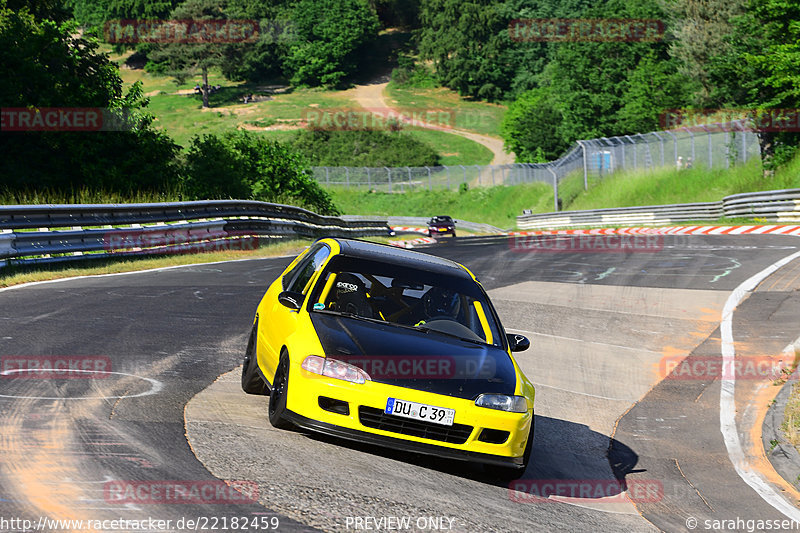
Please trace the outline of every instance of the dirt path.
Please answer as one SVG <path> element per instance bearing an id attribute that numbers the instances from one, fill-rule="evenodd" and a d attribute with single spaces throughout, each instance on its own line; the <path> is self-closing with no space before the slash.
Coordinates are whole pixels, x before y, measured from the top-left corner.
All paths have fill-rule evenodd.
<path id="1" fill-rule="evenodd" d="M 476 142 L 485 146 L 493 152 L 493 158 L 490 164 L 494 165 L 513 164 L 515 158 L 514 154 L 508 154 L 503 149 L 503 141 L 500 139 L 463 130 L 443 127 L 435 124 L 415 122 L 415 125 L 458 135 Z M 379 80 L 379 83 L 363 85 L 357 85 L 352 89 L 348 89 L 349 96 L 359 105 L 366 108 L 372 108 L 393 109 L 384 98 L 383 93 L 389 81 Z"/>

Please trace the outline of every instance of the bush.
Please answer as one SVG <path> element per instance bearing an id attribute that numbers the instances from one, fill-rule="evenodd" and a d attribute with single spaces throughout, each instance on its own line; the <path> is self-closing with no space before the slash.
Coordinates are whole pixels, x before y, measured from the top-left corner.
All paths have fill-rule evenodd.
<path id="1" fill-rule="evenodd" d="M 400 131 L 389 123 L 390 132 L 375 130 L 305 130 L 298 132 L 291 142 L 294 149 L 301 153 L 315 166 L 365 166 L 369 167 L 398 166 L 434 166 L 439 164 L 439 156 L 430 146 Z"/>
<path id="2" fill-rule="evenodd" d="M 193 139 L 186 158 L 186 176 L 185 186 L 187 194 L 198 199 L 219 199 L 226 198 L 249 199 L 271 202 L 289 202 L 328 215 L 339 214 L 327 192 L 322 189 L 312 177 L 305 159 L 286 145 L 268 140 L 243 130 L 238 130 L 221 136 L 207 135 Z"/>

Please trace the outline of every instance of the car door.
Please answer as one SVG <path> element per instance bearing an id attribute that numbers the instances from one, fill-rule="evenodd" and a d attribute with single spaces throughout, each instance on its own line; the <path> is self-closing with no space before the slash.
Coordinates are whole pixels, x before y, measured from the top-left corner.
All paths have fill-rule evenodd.
<path id="1" fill-rule="evenodd" d="M 276 293 L 268 308 L 267 316 L 259 317 L 258 355 L 259 363 L 267 378 L 271 381 L 277 367 L 281 349 L 286 338 L 296 330 L 299 311 L 287 308 L 278 301 Z M 282 285 L 283 290 L 301 293 L 307 297 L 316 275 L 326 262 L 332 252 L 325 243 L 319 243 L 313 246 L 303 259 L 297 263 L 293 269 L 283 276 Z"/>

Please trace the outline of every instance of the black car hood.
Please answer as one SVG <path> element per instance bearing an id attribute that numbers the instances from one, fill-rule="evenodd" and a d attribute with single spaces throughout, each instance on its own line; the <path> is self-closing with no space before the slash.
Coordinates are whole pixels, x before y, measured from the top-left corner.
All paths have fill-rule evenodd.
<path id="1" fill-rule="evenodd" d="M 466 399 L 474 399 L 482 393 L 514 395 L 516 383 L 516 373 L 509 355 L 499 347 L 473 343 L 432 331 L 421 331 L 388 324 L 317 312 L 312 312 L 311 319 L 326 356 L 346 362 L 363 369 L 376 382 Z"/>

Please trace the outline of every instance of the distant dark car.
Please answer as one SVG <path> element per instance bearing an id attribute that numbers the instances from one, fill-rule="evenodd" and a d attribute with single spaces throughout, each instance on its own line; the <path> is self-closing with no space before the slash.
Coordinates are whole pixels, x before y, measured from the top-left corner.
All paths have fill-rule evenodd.
<path id="1" fill-rule="evenodd" d="M 456 237 L 455 222 L 450 216 L 434 216 L 428 223 L 428 233 L 430 237 L 436 237 L 450 234 L 454 238 Z"/>

